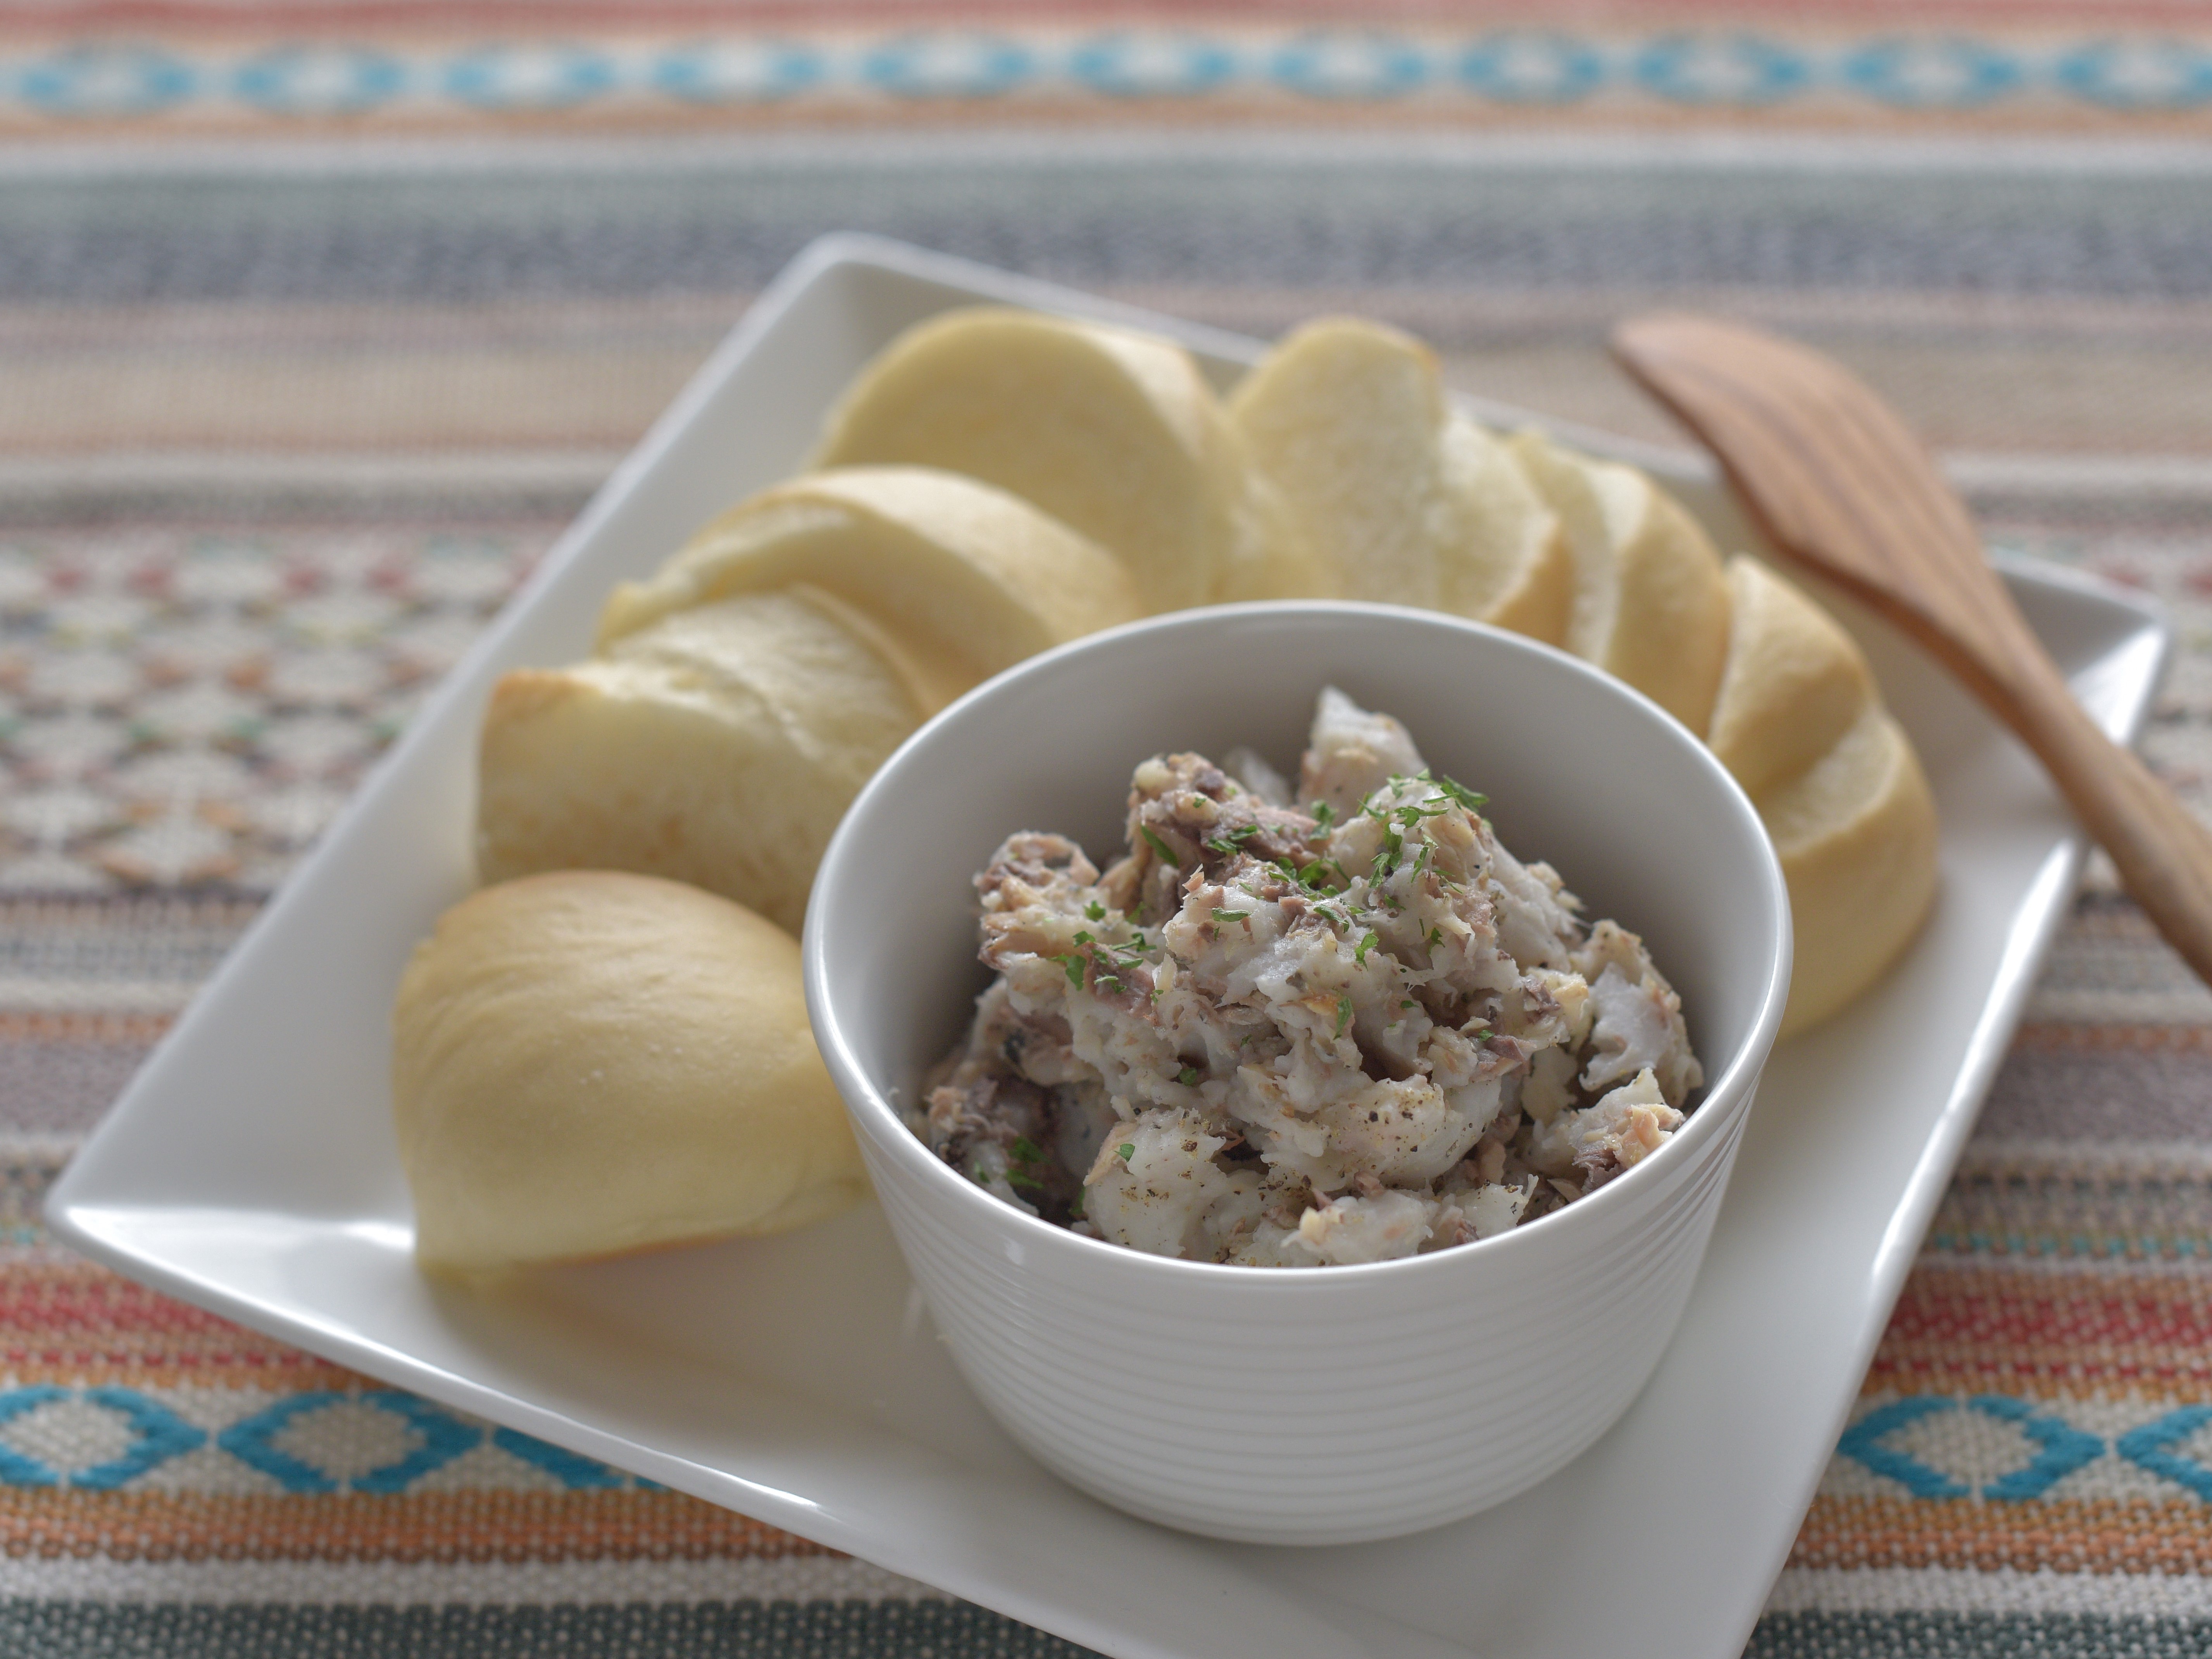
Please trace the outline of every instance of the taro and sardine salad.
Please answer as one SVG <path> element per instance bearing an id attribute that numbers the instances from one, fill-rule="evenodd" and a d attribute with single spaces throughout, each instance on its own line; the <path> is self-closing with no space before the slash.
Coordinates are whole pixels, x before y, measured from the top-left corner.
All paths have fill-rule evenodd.
<path id="1" fill-rule="evenodd" d="M 1549 865 L 1522 862 L 1497 841 L 1480 795 L 1425 765 L 1404 726 L 1329 689 L 1322 692 L 1296 789 L 1249 751 L 1155 757 L 1135 769 L 1128 803 L 1127 853 L 1102 873 L 1081 848 L 1058 834 L 1024 832 L 1008 838 L 980 876 L 981 961 L 994 972 L 965 1041 L 934 1073 L 912 1127 L 945 1161 L 1006 1202 L 1090 1236 L 1154 1254 L 1212 1262 L 1284 1267 L 1370 1262 L 1444 1249 L 1495 1235 L 1584 1197 L 1663 1145 L 1703 1082 L 1676 996 L 1636 936 L 1607 919 L 1590 925 Z"/>

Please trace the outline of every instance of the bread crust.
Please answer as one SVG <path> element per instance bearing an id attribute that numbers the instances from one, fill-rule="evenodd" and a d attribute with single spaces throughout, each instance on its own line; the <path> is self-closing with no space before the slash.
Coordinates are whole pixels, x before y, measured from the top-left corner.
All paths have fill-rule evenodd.
<path id="1" fill-rule="evenodd" d="M 866 1184 L 842 1104 L 814 1048 L 805 1014 L 797 945 L 785 932 L 744 908 L 683 884 L 621 872 L 563 870 L 486 887 L 449 909 L 410 959 L 394 1002 L 392 1085 L 395 1128 L 416 1207 L 416 1255 L 431 1270 L 475 1272 L 593 1257 L 712 1237 L 778 1231 L 833 1213 L 859 1199 Z"/>

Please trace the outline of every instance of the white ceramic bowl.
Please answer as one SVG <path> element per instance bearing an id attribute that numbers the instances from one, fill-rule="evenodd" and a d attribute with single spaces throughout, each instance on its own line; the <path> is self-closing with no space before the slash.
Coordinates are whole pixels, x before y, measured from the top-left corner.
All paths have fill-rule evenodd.
<path id="1" fill-rule="evenodd" d="M 1700 743 L 1654 704 L 1558 650 L 1431 612 L 1291 602 L 1178 613 L 1091 637 L 1017 666 L 942 712 L 896 752 L 858 797 L 821 864 L 805 932 L 805 987 L 817 1042 L 849 1109 L 881 1203 L 962 1373 L 1010 1434 L 1065 1480 L 1133 1514 L 1216 1537 L 1272 1543 L 1342 1543 L 1383 1538 L 1462 1518 L 1527 1488 L 1574 1458 L 1620 1415 L 1655 1366 L 1687 1299 L 1783 1006 L 1790 971 L 1790 916 L 1780 870 L 1750 802 Z M 1429 763 L 1483 793 L 1507 847 L 1554 864 L 1588 908 L 1641 933 L 1680 993 L 1709 1087 L 1668 1146 L 1588 1199 L 1494 1239 L 1410 1259 L 1352 1267 L 1267 1270 L 1160 1258 L 1079 1237 L 998 1201 L 936 1158 L 897 1115 L 927 1069 L 959 1038 L 986 975 L 976 962 L 973 877 L 1005 836 L 1024 828 L 1071 834 L 1103 863 L 1117 854 L 1130 771 L 1151 754 L 1252 744 L 1279 767 L 1294 766 L 1317 691 L 1327 683 L 1407 722 Z"/>

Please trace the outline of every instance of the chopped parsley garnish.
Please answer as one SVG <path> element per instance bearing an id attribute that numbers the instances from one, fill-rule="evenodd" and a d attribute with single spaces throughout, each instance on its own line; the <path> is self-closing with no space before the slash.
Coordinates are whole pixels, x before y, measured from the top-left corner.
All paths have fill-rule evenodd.
<path id="1" fill-rule="evenodd" d="M 1440 940 L 1441 935 L 1441 928 L 1439 924 L 1431 927 L 1426 938 L 1425 944 L 1432 951 Z"/>
<path id="2" fill-rule="evenodd" d="M 1458 805 L 1472 812 L 1477 812 L 1489 802 L 1486 795 L 1471 790 L 1449 777 L 1425 771 L 1421 775 L 1423 780 L 1432 784 Z"/>
<path id="3" fill-rule="evenodd" d="M 1063 966 L 1072 987 L 1080 988 L 1085 981 L 1085 958 L 1081 953 L 1073 951 L 1053 957 Z"/>
<path id="4" fill-rule="evenodd" d="M 1078 931 L 1073 936 L 1073 942 L 1079 945 L 1094 943 L 1094 936 L 1087 931 Z"/>
<path id="5" fill-rule="evenodd" d="M 1006 1177 L 1009 1185 L 1042 1191 L 1044 1186 L 1043 1182 L 1020 1168 L 1010 1168 Z"/>
<path id="6" fill-rule="evenodd" d="M 1316 800 L 1311 804 L 1310 815 L 1319 827 L 1325 830 L 1334 822 L 1336 815 L 1334 808 L 1326 800 Z"/>
<path id="7" fill-rule="evenodd" d="M 1097 975 L 1097 981 L 1098 987 L 1113 994 L 1119 994 L 1122 988 L 1121 980 L 1110 974 L 1102 973 Z"/>
<path id="8" fill-rule="evenodd" d="M 1402 834 L 1394 824 L 1386 827 L 1384 844 L 1375 856 L 1370 879 L 1379 883 L 1387 874 L 1402 851 L 1404 842 Z"/>
<path id="9" fill-rule="evenodd" d="M 1347 994 L 1340 994 L 1337 1002 L 1335 1034 L 1341 1036 L 1352 1017 L 1353 1008 L 1352 1001 Z"/>
<path id="10" fill-rule="evenodd" d="M 1200 1082 L 1200 1075 L 1195 1067 L 1186 1066 L 1178 1073 L 1178 1082 L 1186 1086 L 1195 1086 Z"/>
<path id="11" fill-rule="evenodd" d="M 1116 1155 L 1126 1165 L 1132 1158 L 1136 1148 L 1133 1143 L 1122 1143 L 1116 1149 Z"/>
<path id="12" fill-rule="evenodd" d="M 1092 901 L 1085 906 L 1085 914 L 1089 920 L 1095 921 L 1103 921 L 1107 914 L 1105 908 L 1099 902 Z"/>
<path id="13" fill-rule="evenodd" d="M 1361 939 L 1355 949 L 1355 966 L 1364 966 L 1364 958 L 1368 951 L 1379 944 L 1379 937 L 1374 931 L 1368 931 Z"/>
<path id="14" fill-rule="evenodd" d="M 1416 1004 L 1415 1000 L 1411 999 L 1402 1000 L 1399 1006 L 1401 1009 L 1407 1009 L 1414 1007 Z"/>
<path id="15" fill-rule="evenodd" d="M 1239 921 L 1247 920 L 1251 913 L 1244 910 L 1231 910 L 1217 908 L 1211 913 L 1210 920 L 1215 923 Z"/>
<path id="16" fill-rule="evenodd" d="M 1027 1164 L 1042 1162 L 1043 1158 L 1042 1152 L 1026 1137 L 1016 1137 L 1008 1149 L 1010 1158 L 1015 1163 Z"/>
<path id="17" fill-rule="evenodd" d="M 1241 844 L 1259 832 L 1261 826 L 1255 823 L 1226 831 L 1203 842 L 1204 848 L 1225 857 L 1236 855 L 1241 849 Z"/>
<path id="18" fill-rule="evenodd" d="M 1179 860 L 1160 836 L 1149 825 L 1139 825 L 1139 830 L 1143 838 L 1159 859 L 1170 866 L 1179 866 Z"/>

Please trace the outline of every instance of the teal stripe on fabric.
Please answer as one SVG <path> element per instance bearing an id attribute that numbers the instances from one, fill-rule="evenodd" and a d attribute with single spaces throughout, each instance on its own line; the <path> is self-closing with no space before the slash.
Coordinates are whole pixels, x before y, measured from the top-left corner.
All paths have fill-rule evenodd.
<path id="1" fill-rule="evenodd" d="M 1087 1659 L 1088 1650 L 969 1604 L 945 1602 L 742 1601 L 681 1606 L 441 1607 L 422 1607 L 103 1604 L 16 1600 L 0 1602 L 0 1659 L 303 1659 L 303 1656 L 343 1655 L 345 1659 Z"/>
<path id="2" fill-rule="evenodd" d="M 1772 1614 L 1760 1620 L 1743 1659 L 2201 1659 L 2212 1650 L 2212 1620 L 2193 1618 L 2116 1617 L 2087 1614 L 1988 1615 L 1949 1613 L 1796 1613 Z"/>
<path id="3" fill-rule="evenodd" d="M 494 112 L 568 111 L 614 100 L 741 107 L 875 94 L 899 100 L 1186 97 L 1206 93 L 1383 104 L 1419 96 L 1433 106 L 1569 103 L 1602 94 L 1641 94 L 1692 109 L 1755 109 L 1814 96 L 1882 108 L 1978 110 L 2006 100 L 2054 100 L 2108 114 L 2189 112 L 2212 101 L 2212 46 L 2148 33 L 2030 45 L 1995 37 L 1898 34 L 1828 43 L 1747 30 L 1680 30 L 1631 40 L 1515 28 L 1438 36 L 1370 27 L 1319 27 L 1294 33 L 1115 28 L 1063 41 L 1041 32 L 954 26 L 905 30 L 852 41 L 724 33 L 637 52 L 605 42 L 473 41 L 422 50 L 287 42 L 244 58 L 185 44 L 85 40 L 0 61 L 0 108 L 58 121 L 143 118 L 188 109 L 292 119 L 360 115 L 394 106 Z"/>

